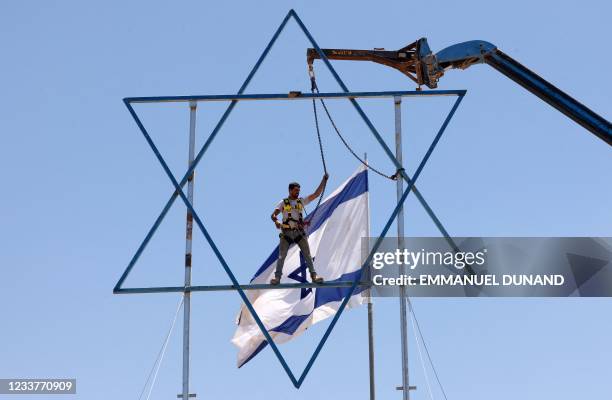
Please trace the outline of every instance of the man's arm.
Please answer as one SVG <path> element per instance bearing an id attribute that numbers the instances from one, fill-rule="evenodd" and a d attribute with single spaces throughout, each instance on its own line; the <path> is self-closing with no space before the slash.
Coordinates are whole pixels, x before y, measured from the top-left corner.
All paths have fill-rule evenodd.
<path id="1" fill-rule="evenodd" d="M 320 196 L 322 192 L 329 177 L 329 174 L 326 173 L 323 177 L 320 183 L 315 192 L 306 197 L 307 202 L 311 202 L 316 199 Z"/>
<path id="2" fill-rule="evenodd" d="M 281 225 L 281 223 L 277 220 L 277 216 L 281 213 L 281 210 L 277 209 L 275 209 L 272 214 L 271 217 L 271 218 L 274 222 L 276 227 L 280 229 Z"/>

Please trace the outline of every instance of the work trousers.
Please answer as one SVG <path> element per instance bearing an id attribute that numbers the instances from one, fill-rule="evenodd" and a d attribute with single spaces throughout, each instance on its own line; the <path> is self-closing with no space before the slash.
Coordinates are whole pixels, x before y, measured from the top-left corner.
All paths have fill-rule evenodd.
<path id="1" fill-rule="evenodd" d="M 283 229 L 281 234 L 279 248 L 279 256 L 276 267 L 275 275 L 279 280 L 282 275 L 282 271 L 284 264 L 290 245 L 294 242 L 296 238 L 301 237 L 296 243 L 301 251 L 308 269 L 311 275 L 315 272 L 309 246 L 305 232 L 300 229 Z"/>

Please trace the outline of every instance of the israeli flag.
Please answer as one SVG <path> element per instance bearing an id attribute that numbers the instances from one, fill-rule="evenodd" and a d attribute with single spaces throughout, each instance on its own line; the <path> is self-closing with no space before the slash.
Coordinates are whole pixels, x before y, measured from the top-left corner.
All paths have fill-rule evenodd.
<path id="1" fill-rule="evenodd" d="M 362 265 L 361 238 L 369 236 L 368 183 L 367 169 L 363 165 L 338 188 L 321 203 L 314 216 L 310 215 L 306 218 L 310 223 L 307 229 L 308 240 L 316 271 L 326 282 L 343 281 L 353 281 L 360 278 Z M 335 314 L 344 298 L 349 293 L 349 288 L 333 288 L 277 289 L 250 291 L 246 292 L 253 306 L 275 343 L 284 343 L 301 334 L 310 326 Z M 267 342 L 247 308 L 243 304 L 237 319 L 237 329 L 231 342 L 238 347 L 237 366 L 241 367 L 267 346 Z M 292 244 L 285 261 L 281 283 L 307 283 L 308 270 L 297 246 Z M 251 283 L 268 283 L 274 275 L 279 250 L 278 245 L 251 279 Z M 364 303 L 366 299 L 359 293 L 365 289 L 358 286 L 348 303 L 347 307 L 354 307 Z"/>

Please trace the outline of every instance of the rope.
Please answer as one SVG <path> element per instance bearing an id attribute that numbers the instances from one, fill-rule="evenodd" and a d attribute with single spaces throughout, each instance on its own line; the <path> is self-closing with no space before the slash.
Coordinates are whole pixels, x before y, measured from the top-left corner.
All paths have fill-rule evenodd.
<path id="1" fill-rule="evenodd" d="M 325 102 L 322 98 L 318 98 L 330 122 L 336 133 L 344 145 L 354 157 L 362 164 L 375 173 L 385 178 L 392 180 L 397 180 L 400 175 L 403 168 L 398 169 L 393 175 L 388 175 L 375 168 L 358 156 L 354 150 L 350 146 L 339 130 L 329 111 Z M 311 90 L 313 94 L 318 94 L 319 91 L 314 74 L 314 71 L 310 65 L 309 72 L 311 80 Z M 319 129 L 318 124 L 317 113 L 315 105 L 315 99 L 312 99 L 315 118 L 317 126 L 317 132 L 319 135 Z M 321 144 L 320 135 L 319 136 L 319 144 Z"/>
<path id="2" fill-rule="evenodd" d="M 434 373 L 434 375 L 443 395 L 444 399 L 448 400 L 445 392 L 431 357 L 419 324 L 410 299 L 407 296 L 406 298 L 409 307 L 409 311 L 410 311 L 416 325 L 416 327 L 428 359 Z"/>
<path id="3" fill-rule="evenodd" d="M 419 357 L 425 378 L 426 383 L 430 400 L 433 400 L 433 395 L 429 378 L 423 357 L 422 353 L 421 346 L 422 341 L 419 340 L 419 336 L 416 331 L 414 320 L 414 315 L 415 314 L 411 313 L 411 318 L 410 318 L 413 328 L 415 339 L 417 343 L 417 348 Z"/>
<path id="4" fill-rule="evenodd" d="M 145 400 L 149 400 L 154 386 L 155 384 L 160 367 L 163 360 L 170 337 L 173 330 L 180 310 L 183 304 L 184 300 L 184 296 L 181 297 L 170 328 L 166 336 L 164 341 L 151 370 L 148 375 L 147 379 L 143 387 L 138 399 L 141 400 L 146 390 L 147 386 L 149 386 L 149 390 Z M 150 385 L 148 381 L 152 381 Z M 152 375 L 153 376 L 152 380 L 151 379 Z"/>
<path id="5" fill-rule="evenodd" d="M 312 99 L 313 112 L 320 153 L 324 174 L 327 175 L 327 171 L 326 164 L 319 125 L 318 114 L 315 99 Z M 323 189 L 318 199 L 317 204 L 315 208 L 311 213 L 307 214 L 307 217 L 310 217 L 310 221 L 312 221 L 317 211 L 324 196 L 327 183 L 325 180 L 324 184 Z M 316 85 L 313 80 L 311 80 L 312 84 L 311 89 L 313 93 L 316 88 Z"/>
<path id="6" fill-rule="evenodd" d="M 330 113 L 325 102 L 322 98 L 318 98 L 331 124 L 341 141 L 353 156 L 355 158 L 363 165 L 375 173 L 383 177 L 391 180 L 395 180 L 399 179 L 404 168 L 400 168 L 392 175 L 388 175 L 375 168 L 358 156 L 354 150 L 350 146 L 347 141 L 341 133 Z M 328 175 L 321 136 L 318 114 L 315 98 L 313 98 L 312 103 L 314 119 L 317 137 L 324 174 Z M 311 222 L 313 220 L 324 196 L 326 188 L 327 181 L 325 181 L 322 191 L 318 199 L 317 204 L 312 212 L 306 215 L 308 216 Z M 316 81 L 312 65 L 309 65 L 309 74 L 311 82 L 311 92 L 318 95 L 319 91 Z"/>
<path id="7" fill-rule="evenodd" d="M 318 119 L 318 114 L 315 99 L 312 99 L 313 110 L 314 116 L 317 135 L 322 163 L 323 167 L 324 173 L 327 173 L 326 163 L 323 149 L 321 136 L 320 131 Z"/>

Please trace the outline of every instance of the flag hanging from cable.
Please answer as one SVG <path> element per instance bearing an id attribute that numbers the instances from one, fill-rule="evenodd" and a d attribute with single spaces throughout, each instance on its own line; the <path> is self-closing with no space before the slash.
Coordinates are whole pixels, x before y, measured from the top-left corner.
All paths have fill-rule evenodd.
<path id="1" fill-rule="evenodd" d="M 367 168 L 362 166 L 322 202 L 317 210 L 306 218 L 309 224 L 306 230 L 315 269 L 327 282 L 353 281 L 361 277 L 362 254 L 361 239 L 369 235 L 368 184 Z M 350 288 L 346 287 L 326 288 L 284 289 L 273 289 L 246 291 L 253 306 L 275 343 L 284 343 L 300 335 L 310 326 L 335 314 Z M 237 364 L 240 368 L 266 347 L 267 341 L 249 311 L 242 305 L 237 320 L 237 328 L 231 342 L 238 347 L 238 357 Z M 285 261 L 281 283 L 307 283 L 308 270 L 297 246 L 292 244 Z M 279 251 L 278 245 L 251 279 L 251 283 L 268 283 L 274 274 Z M 347 307 L 354 307 L 364 303 L 366 299 L 360 293 L 365 289 L 358 285 L 348 303 Z"/>

